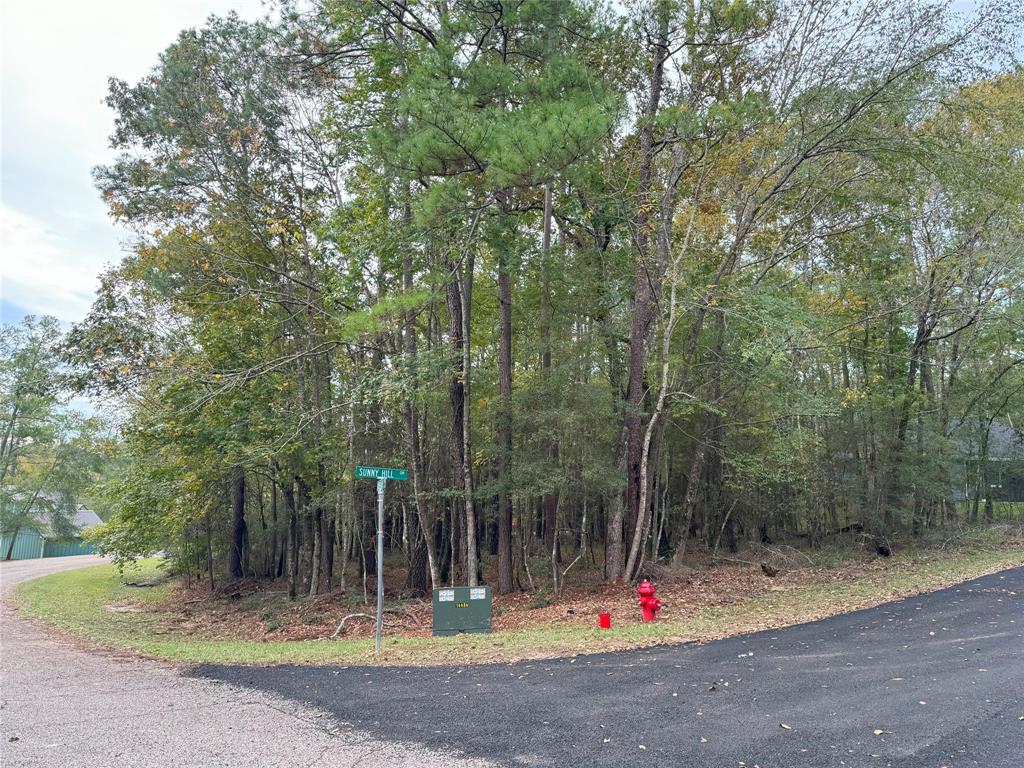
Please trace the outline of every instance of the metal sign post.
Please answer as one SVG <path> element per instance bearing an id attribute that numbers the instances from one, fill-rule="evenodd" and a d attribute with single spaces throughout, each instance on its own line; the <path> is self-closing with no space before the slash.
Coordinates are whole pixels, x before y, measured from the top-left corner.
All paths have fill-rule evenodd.
<path id="1" fill-rule="evenodd" d="M 408 480 L 408 470 L 399 469 L 357 466 L 355 470 L 355 478 L 360 479 L 376 479 L 378 503 L 377 516 L 377 605 L 375 631 L 375 651 L 380 652 L 382 643 L 383 619 L 383 599 L 384 589 L 383 584 L 384 504 L 387 480 Z"/>
<path id="2" fill-rule="evenodd" d="M 384 501 L 387 479 L 381 477 L 377 482 L 378 507 L 377 514 L 377 559 L 376 563 L 377 577 L 377 598 L 375 636 L 375 652 L 381 651 L 383 622 L 383 569 L 384 535 L 383 531 L 384 521 Z"/>

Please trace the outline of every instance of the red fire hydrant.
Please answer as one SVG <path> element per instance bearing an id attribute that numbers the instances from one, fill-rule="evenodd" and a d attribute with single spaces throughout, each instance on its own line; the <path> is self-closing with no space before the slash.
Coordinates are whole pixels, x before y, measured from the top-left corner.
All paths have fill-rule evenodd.
<path id="1" fill-rule="evenodd" d="M 639 604 L 642 610 L 642 617 L 644 622 L 650 622 L 654 620 L 656 612 L 660 610 L 661 606 L 660 600 L 655 597 L 656 589 L 648 580 L 644 579 L 637 588 L 637 592 L 639 599 Z"/>

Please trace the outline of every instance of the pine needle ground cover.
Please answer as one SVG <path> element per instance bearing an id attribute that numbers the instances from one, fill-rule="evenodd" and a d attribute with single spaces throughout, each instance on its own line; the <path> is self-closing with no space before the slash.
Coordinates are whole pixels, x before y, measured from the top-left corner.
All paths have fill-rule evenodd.
<path id="1" fill-rule="evenodd" d="M 594 584 L 569 587 L 559 597 L 526 593 L 496 599 L 493 634 L 431 638 L 429 603 L 409 600 L 388 602 L 385 649 L 378 658 L 372 651 L 372 620 L 353 617 L 336 637 L 331 637 L 341 618 L 355 612 L 373 613 L 361 600 L 334 593 L 309 601 L 288 602 L 285 594 L 271 590 L 246 591 L 245 581 L 211 595 L 164 576 L 157 560 L 142 561 L 121 574 L 107 565 L 50 575 L 18 586 L 14 599 L 21 609 L 64 632 L 101 646 L 179 662 L 267 663 L 414 664 L 468 663 L 554 657 L 680 642 L 700 642 L 818 619 L 929 591 L 1003 569 L 1024 566 L 1024 542 L 1019 525 L 974 533 L 968 538 L 931 547 L 897 551 L 891 558 L 839 558 L 831 564 L 789 568 L 772 579 L 750 563 L 731 561 L 705 569 L 663 574 L 657 585 L 665 607 L 655 624 L 641 624 L 632 588 Z M 613 623 L 611 631 L 597 629 L 597 613 L 610 610 Z"/>

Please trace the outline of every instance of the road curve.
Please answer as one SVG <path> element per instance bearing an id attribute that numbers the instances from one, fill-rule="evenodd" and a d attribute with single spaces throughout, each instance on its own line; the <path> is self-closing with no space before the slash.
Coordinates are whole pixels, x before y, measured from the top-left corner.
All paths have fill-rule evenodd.
<path id="1" fill-rule="evenodd" d="M 379 669 L 281 666 L 263 668 L 204 666 L 189 669 L 148 661 L 81 652 L 3 607 L 0 717 L 2 766 L 387 766 L 550 765 L 817 768 L 879 765 L 894 768 L 1016 768 L 1024 763 L 1024 569 L 1013 569 L 941 591 L 813 623 L 699 646 L 678 646 L 533 663 L 456 667 Z M 97 562 L 95 558 L 67 558 L 0 564 L 2 587 L 45 573 Z"/>
<path id="2" fill-rule="evenodd" d="M 484 761 L 455 759 L 449 747 L 442 752 L 371 737 L 335 721 L 329 714 L 272 693 L 183 675 L 181 667 L 145 660 L 84 652 L 18 615 L 5 599 L 14 584 L 46 574 L 102 562 L 98 557 L 88 556 L 4 562 L 0 566 L 0 582 L 4 593 L 0 629 L 0 763 L 4 768 L 137 766 L 149 768 L 173 768 L 301 766 L 305 768 L 448 766 L 484 766 Z"/>
<path id="3" fill-rule="evenodd" d="M 311 703 L 368 733 L 415 742 L 437 749 L 455 748 L 504 765 L 706 768 L 874 768 L 1019 768 L 1024 765 L 1024 569 L 1013 569 L 940 591 L 812 623 L 696 646 L 672 646 L 543 662 L 436 668 L 330 669 L 289 666 L 262 668 L 202 666 L 194 674 Z"/>

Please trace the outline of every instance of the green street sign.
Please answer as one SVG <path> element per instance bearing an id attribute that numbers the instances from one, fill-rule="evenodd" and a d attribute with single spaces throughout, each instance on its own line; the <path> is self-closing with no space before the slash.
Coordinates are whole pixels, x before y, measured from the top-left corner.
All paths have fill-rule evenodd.
<path id="1" fill-rule="evenodd" d="M 384 507 L 386 488 L 388 480 L 399 480 L 404 481 L 408 479 L 408 471 L 404 469 L 356 466 L 355 471 L 355 479 L 377 479 L 377 569 L 377 605 L 375 633 L 375 646 L 377 653 L 381 650 L 383 627 L 383 597 L 384 593 L 383 578 L 384 546 Z"/>
<path id="2" fill-rule="evenodd" d="M 408 480 L 408 471 L 403 469 L 357 466 L 355 470 L 355 477 L 358 479 L 399 480 L 404 481 Z"/>

